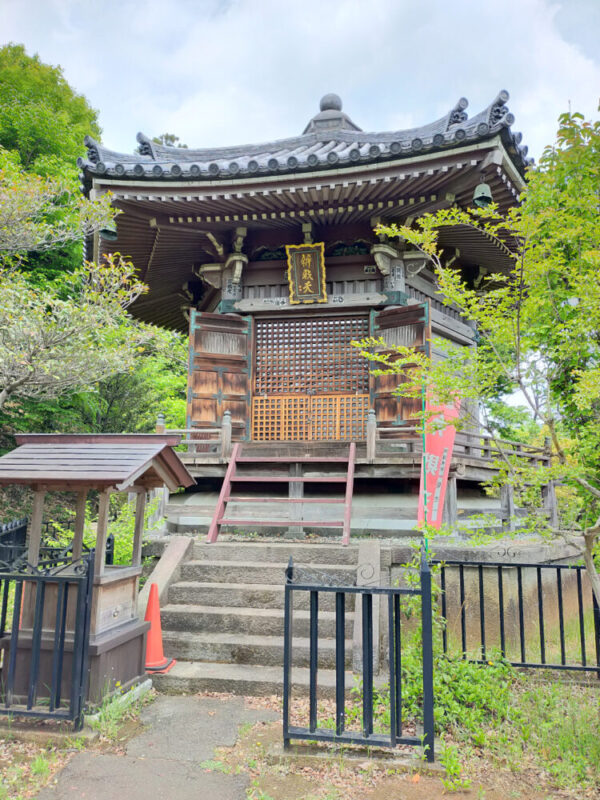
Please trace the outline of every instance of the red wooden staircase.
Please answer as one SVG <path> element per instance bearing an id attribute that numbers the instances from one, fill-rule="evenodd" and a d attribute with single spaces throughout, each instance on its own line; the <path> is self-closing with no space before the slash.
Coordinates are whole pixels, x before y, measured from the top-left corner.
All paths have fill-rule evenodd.
<path id="1" fill-rule="evenodd" d="M 207 537 L 208 543 L 214 543 L 217 539 L 222 525 L 256 525 L 262 527 L 308 526 L 342 528 L 342 544 L 347 546 L 349 542 L 356 450 L 355 442 L 349 444 L 348 456 L 325 457 L 309 456 L 300 457 L 264 456 L 242 456 L 242 443 L 236 443 L 224 478 L 219 497 Z M 262 503 L 271 502 L 311 504 L 338 504 L 344 506 L 343 520 L 321 521 L 317 524 L 303 520 L 234 519 L 225 514 L 228 502 L 251 503 Z M 345 484 L 345 495 L 339 498 L 313 498 L 279 497 L 275 498 L 231 495 L 232 484 L 241 482 L 250 483 L 330 483 Z M 239 464 L 262 464 L 345 464 L 346 468 L 344 474 L 314 477 L 304 476 L 297 477 L 289 476 L 239 473 L 235 471 Z"/>

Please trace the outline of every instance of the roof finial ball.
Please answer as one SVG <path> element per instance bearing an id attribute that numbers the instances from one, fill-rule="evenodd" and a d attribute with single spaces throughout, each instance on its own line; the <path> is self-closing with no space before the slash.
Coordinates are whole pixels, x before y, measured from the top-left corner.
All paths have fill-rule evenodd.
<path id="1" fill-rule="evenodd" d="M 320 103 L 320 110 L 323 111 L 333 110 L 334 111 L 341 111 L 342 107 L 342 101 L 338 94 L 332 93 L 328 93 L 321 98 Z"/>

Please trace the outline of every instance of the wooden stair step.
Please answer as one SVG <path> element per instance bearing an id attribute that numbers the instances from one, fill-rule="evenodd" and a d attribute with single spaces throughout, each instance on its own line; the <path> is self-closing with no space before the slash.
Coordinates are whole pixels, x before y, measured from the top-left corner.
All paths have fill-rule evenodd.
<path id="1" fill-rule="evenodd" d="M 229 496 L 224 499 L 228 502 L 269 503 L 297 503 L 320 504 L 345 504 L 345 498 L 302 498 L 272 497 L 273 498 L 260 497 Z"/>
<path id="2" fill-rule="evenodd" d="M 287 483 L 310 482 L 337 483 L 347 483 L 347 477 L 343 476 L 309 477 L 305 476 L 301 477 L 290 477 L 270 476 L 262 475 L 258 476 L 248 475 L 234 475 L 230 477 L 230 482 L 270 482 Z"/>
<path id="3" fill-rule="evenodd" d="M 230 519 L 222 518 L 218 520 L 218 525 L 254 525 L 264 527 L 278 527 L 293 526 L 316 527 L 343 527 L 344 521 L 321 521 L 299 520 L 275 520 L 241 519 Z"/>

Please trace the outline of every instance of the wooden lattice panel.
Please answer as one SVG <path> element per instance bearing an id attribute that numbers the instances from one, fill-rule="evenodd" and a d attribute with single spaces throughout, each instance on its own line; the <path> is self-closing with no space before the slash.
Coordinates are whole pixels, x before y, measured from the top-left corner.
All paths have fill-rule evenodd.
<path id="1" fill-rule="evenodd" d="M 266 397 L 254 397 L 252 403 L 252 439 L 256 441 L 291 441 L 340 440 L 354 441 L 366 439 L 366 422 L 369 405 L 369 394 L 361 395 L 301 395 Z"/>
<path id="2" fill-rule="evenodd" d="M 256 327 L 254 364 L 255 372 L 255 395 L 279 395 L 304 394 L 327 395 L 336 393 L 343 394 L 366 394 L 369 390 L 369 376 L 368 363 L 350 343 L 354 340 L 359 340 L 369 335 L 368 317 L 329 317 L 303 319 L 258 321 Z"/>

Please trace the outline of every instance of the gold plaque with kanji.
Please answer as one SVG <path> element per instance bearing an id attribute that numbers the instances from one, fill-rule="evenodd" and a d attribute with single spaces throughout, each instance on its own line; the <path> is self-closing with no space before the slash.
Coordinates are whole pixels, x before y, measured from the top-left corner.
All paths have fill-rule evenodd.
<path id="1" fill-rule="evenodd" d="M 288 267 L 289 297 L 290 304 L 326 303 L 327 299 L 324 254 L 324 242 L 314 244 L 292 245 L 286 245 L 286 251 Z"/>

